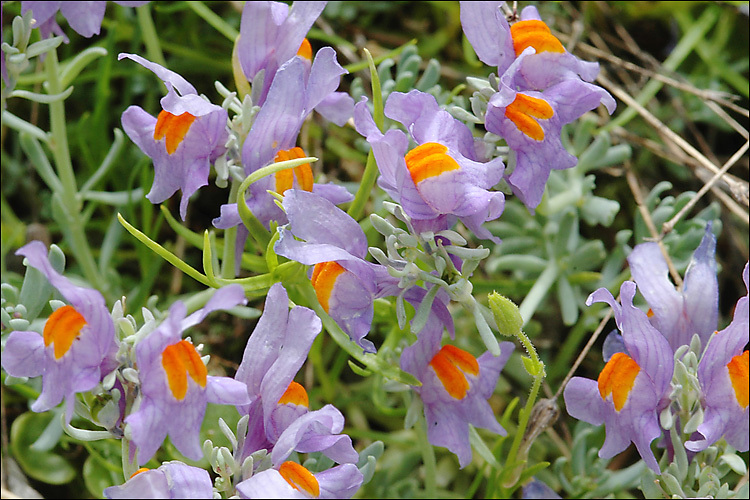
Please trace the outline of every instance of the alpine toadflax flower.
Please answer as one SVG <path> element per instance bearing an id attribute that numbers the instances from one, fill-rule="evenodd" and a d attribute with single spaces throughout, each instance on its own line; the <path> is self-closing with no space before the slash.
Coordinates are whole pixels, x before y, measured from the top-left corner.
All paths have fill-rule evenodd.
<path id="1" fill-rule="evenodd" d="M 104 489 L 104 497 L 110 499 L 143 499 L 150 498 L 173 499 L 213 499 L 213 483 L 208 473 L 205 469 L 188 465 L 178 461 L 164 462 L 158 469 L 151 470 L 144 468 L 139 469 L 122 485 L 109 487 Z"/>
<path id="2" fill-rule="evenodd" d="M 138 450 L 138 463 L 143 464 L 153 456 L 167 435 L 178 450 L 190 459 L 197 460 L 203 456 L 198 436 L 208 402 L 219 404 L 240 405 L 249 403 L 246 384 L 227 377 L 210 376 L 202 359 L 192 342 L 182 338 L 182 331 L 200 322 L 212 311 L 229 308 L 245 303 L 244 291 L 240 285 L 230 285 L 216 291 L 214 295 L 203 308 L 186 317 L 186 306 L 179 300 L 170 307 L 167 318 L 152 332 L 136 345 L 136 357 L 141 390 L 141 400 L 137 410 L 125 419 Z"/>
<path id="3" fill-rule="evenodd" d="M 628 259 L 633 279 L 650 307 L 652 324 L 665 336 L 674 351 L 682 345 L 689 345 L 693 335 L 697 333 L 704 347 L 717 327 L 719 295 L 715 254 L 716 240 L 709 223 L 699 247 L 695 250 L 685 275 L 681 291 L 676 290 L 668 277 L 668 266 L 657 243 L 647 242 L 635 246 Z"/>
<path id="4" fill-rule="evenodd" d="M 68 303 L 54 311 L 47 320 L 41 335 L 34 331 L 14 331 L 9 335 L 2 356 L 2 366 L 10 376 L 31 377 L 42 376 L 42 390 L 38 399 L 30 406 L 34 412 L 44 412 L 56 406 L 64 399 L 66 419 L 69 423 L 74 411 L 75 394 L 93 389 L 107 373 L 117 367 L 114 358 L 117 349 L 114 324 L 102 294 L 96 290 L 77 286 L 56 271 L 50 263 L 45 246 L 41 241 L 32 241 L 15 253 L 26 258 L 28 265 L 40 271 Z"/>
<path id="5" fill-rule="evenodd" d="M 263 313 L 247 342 L 240 365 L 234 378 L 246 385 L 250 404 L 239 406 L 240 413 L 250 415 L 243 456 L 247 456 L 260 449 L 269 449 L 290 421 L 307 412 L 308 398 L 305 388 L 293 380 L 306 359 L 312 343 L 321 330 L 321 322 L 314 312 L 306 307 L 296 306 L 290 310 L 287 292 L 281 284 L 277 282 L 268 292 Z"/>
<path id="6" fill-rule="evenodd" d="M 370 329 L 374 313 L 373 299 L 389 295 L 397 288 L 397 280 L 389 276 L 385 267 L 364 260 L 367 253 L 367 240 L 359 224 L 347 214 L 327 200 L 312 193 L 296 189 L 288 191 L 283 203 L 290 225 L 279 228 L 280 237 L 274 248 L 277 254 L 307 265 L 314 265 L 311 280 L 321 306 L 354 341 L 367 352 L 376 352 L 373 343 L 364 338 Z M 313 212 L 316 217 L 308 217 Z"/>
<path id="7" fill-rule="evenodd" d="M 269 91 L 269 97 L 258 113 L 243 146 L 242 159 L 245 175 L 249 175 L 261 168 L 273 163 L 307 156 L 301 148 L 296 146 L 297 138 L 304 120 L 312 110 L 338 87 L 340 76 L 346 72 L 335 60 L 335 53 L 332 48 L 326 47 L 320 50 L 310 70 L 300 57 L 294 57 L 279 69 Z M 282 225 L 287 222 L 285 212 L 278 207 L 269 190 L 283 195 L 288 189 L 294 188 L 314 192 L 336 204 L 352 201 L 353 197 L 344 187 L 331 183 L 315 183 L 313 173 L 309 164 L 303 164 L 293 169 L 280 171 L 273 175 L 265 177 L 251 184 L 247 192 L 247 205 L 255 217 L 268 229 L 272 220 Z M 242 225 L 236 202 L 221 206 L 221 215 L 212 222 L 216 228 L 225 229 L 239 225 L 236 251 L 241 253 L 248 234 L 247 228 Z M 350 109 L 343 122 L 352 114 Z"/>
<path id="8" fill-rule="evenodd" d="M 520 20 L 510 26 L 501 7 L 506 2 L 498 1 L 476 2 L 460 2 L 461 23 L 465 34 L 481 61 L 490 66 L 497 67 L 498 75 L 504 74 L 514 61 L 529 47 L 533 48 L 532 56 L 526 58 L 515 76 L 514 86 L 520 90 L 532 90 L 541 91 L 566 79 L 581 79 L 587 82 L 594 81 L 599 71 L 599 63 L 583 61 L 567 51 L 558 38 L 553 35 L 549 27 L 541 18 L 535 6 L 527 6 L 522 10 Z"/>
<path id="9" fill-rule="evenodd" d="M 272 458 L 279 454 L 278 450 L 285 449 L 286 456 L 294 450 L 305 453 L 320 451 L 339 463 L 357 461 L 357 455 L 348 436 L 341 434 L 345 417 L 331 404 L 317 411 L 309 411 L 309 399 L 305 388 L 293 380 L 307 358 L 312 343 L 321 330 L 321 321 L 310 308 L 295 306 L 290 310 L 288 296 L 283 286 L 278 283 L 271 287 L 267 297 L 264 312 L 248 341 L 235 379 L 246 385 L 250 404 L 239 406 L 240 413 L 249 415 L 249 423 L 241 455 L 243 459 L 259 449 L 273 450 Z"/>
<path id="10" fill-rule="evenodd" d="M 291 461 L 285 461 L 269 469 L 255 474 L 237 485 L 237 491 L 241 498 L 256 499 L 278 498 L 303 499 L 317 498 L 324 499 L 351 498 L 361 486 L 363 481 L 363 476 L 355 464 L 342 464 L 321 472 L 313 473 L 298 463 Z"/>
<path id="11" fill-rule="evenodd" d="M 596 425 L 606 424 L 606 439 L 598 455 L 603 458 L 610 458 L 625 450 L 632 440 L 646 464 L 657 474 L 661 473 L 655 457 L 650 447 L 651 442 L 662 434 L 657 414 L 669 404 L 670 384 L 674 369 L 673 353 L 666 339 L 651 324 L 645 313 L 633 305 L 636 286 L 633 281 L 625 281 L 620 288 L 621 304 L 617 303 L 611 293 L 604 287 L 590 294 L 586 305 L 596 302 L 606 302 L 612 307 L 618 329 L 622 332 L 622 339 L 627 352 L 616 352 L 609 358 L 597 381 L 574 376 L 565 387 L 564 398 L 568 413 L 575 418 Z"/>
<path id="12" fill-rule="evenodd" d="M 582 61 L 568 52 L 541 19 L 535 7 L 531 6 L 522 9 L 521 20 L 510 26 L 501 9 L 503 2 L 461 2 L 461 20 L 464 31 L 481 61 L 498 68 L 499 90 L 490 98 L 485 117 L 485 126 L 487 130 L 503 138 L 516 156 L 516 164 L 512 172 L 506 173 L 506 179 L 515 193 L 529 209 L 533 209 L 540 203 L 551 169 L 567 169 L 576 165 L 577 159 L 565 150 L 560 139 L 562 126 L 575 120 L 584 113 L 604 104 L 610 114 L 614 112 L 616 104 L 611 95 L 600 87 L 591 83 L 598 73 L 598 64 Z"/>
<path id="13" fill-rule="evenodd" d="M 161 99 L 162 110 L 156 118 L 137 106 L 130 106 L 123 112 L 122 119 L 123 128 L 131 140 L 154 162 L 155 176 L 151 191 L 145 196 L 154 204 L 161 203 L 173 195 L 177 190 L 181 190 L 180 215 L 185 220 L 189 197 L 201 187 L 207 185 L 211 163 L 225 152 L 225 144 L 228 138 L 227 125 L 227 111 L 220 106 L 212 104 L 199 95 L 194 87 L 181 76 L 159 65 L 134 54 L 120 53 L 118 59 L 128 58 L 147 68 L 163 81 L 167 88 L 167 95 Z"/>
<path id="14" fill-rule="evenodd" d="M 417 377 L 423 385 L 413 388 L 422 398 L 429 442 L 434 445 L 445 447 L 457 455 L 461 469 L 471 462 L 472 455 L 469 437 L 469 424 L 487 429 L 500 435 L 506 435 L 506 431 L 498 422 L 488 402 L 495 388 L 501 371 L 510 357 L 515 346 L 510 342 L 499 342 L 501 355 L 495 357 L 488 351 L 477 358 L 450 343 L 441 347 L 442 330 L 426 327 L 415 343 L 404 349 L 401 358 L 401 368 Z"/>
<path id="15" fill-rule="evenodd" d="M 312 46 L 305 36 L 325 7 L 326 2 L 293 2 L 291 7 L 281 2 L 249 1 L 243 8 L 237 52 L 240 65 L 246 77 L 253 85 L 252 94 L 255 105 L 262 106 L 269 100 L 270 89 L 280 67 L 296 56 L 303 62 L 305 67 L 304 80 L 314 87 L 327 81 L 320 78 L 321 67 L 325 66 L 331 53 L 335 54 L 330 46 L 314 55 Z M 335 85 L 309 108 L 308 112 L 314 108 L 325 118 L 341 126 L 352 116 L 353 100 L 346 92 L 334 92 L 338 86 L 338 78 Z M 347 72 L 339 67 L 342 72 Z"/>
<path id="16" fill-rule="evenodd" d="M 499 90 L 490 98 L 485 118 L 485 126 L 487 130 L 503 138 L 516 156 L 516 166 L 506 179 L 515 193 L 528 208 L 533 209 L 540 203 L 550 171 L 574 167 L 577 163 L 577 158 L 566 151 L 560 139 L 562 126 L 577 119 L 586 112 L 594 109 L 603 103 L 611 115 L 615 108 L 615 101 L 608 93 L 599 87 L 577 79 L 565 79 L 556 84 L 541 91 L 530 90 L 518 91 L 514 82 L 515 74 L 520 71 L 525 58 L 533 56 L 533 48 L 527 48 L 499 78 Z"/>
<path id="17" fill-rule="evenodd" d="M 433 96 L 414 90 L 406 94 L 394 91 L 388 98 L 384 110 L 386 116 L 402 123 L 409 132 L 408 136 L 400 130 L 390 130 L 383 134 L 376 125 L 364 101 L 355 105 L 355 122 L 358 132 L 366 137 L 372 148 L 381 174 L 377 182 L 393 200 L 401 204 L 405 213 L 415 220 L 422 221 L 440 219 L 447 222 L 445 229 L 458 217 L 478 238 L 500 241 L 481 225 L 500 216 L 504 207 L 504 193 L 489 190 L 502 179 L 504 166 L 500 157 L 484 162 L 470 130 L 446 111 L 441 109 Z M 409 136 L 414 140 L 417 146 L 409 150 Z"/>
<path id="18" fill-rule="evenodd" d="M 688 450 L 695 451 L 704 450 L 723 436 L 729 445 L 741 452 L 747 451 L 750 447 L 749 438 L 750 431 L 749 408 L 749 352 L 746 347 L 749 341 L 750 323 L 748 317 L 749 302 L 747 294 L 737 301 L 732 322 L 723 330 L 712 335 L 698 366 L 698 378 L 701 388 L 703 405 L 705 410 L 703 423 L 696 429 L 700 439 L 689 440 L 685 445 Z M 743 269 L 743 279 L 747 291 L 748 287 L 748 263 Z"/>
<path id="19" fill-rule="evenodd" d="M 66 18 L 71 28 L 83 37 L 89 38 L 100 33 L 102 21 L 106 10 L 107 1 L 31 1 L 27 0 L 21 2 L 21 14 L 31 10 L 36 22 L 35 27 L 39 27 L 42 38 L 47 38 L 53 34 L 63 36 L 67 43 L 67 38 L 61 28 L 56 22 L 55 17 L 58 11 Z M 148 3 L 148 1 L 120 1 L 116 0 L 113 2 L 126 7 L 137 7 Z"/>
<path id="20" fill-rule="evenodd" d="M 359 224 L 350 216 L 327 200 L 315 194 L 295 189 L 288 192 L 283 203 L 290 224 L 279 228 L 280 237 L 274 248 L 277 254 L 307 265 L 314 265 L 311 276 L 311 282 L 321 306 L 351 338 L 356 343 L 366 352 L 376 352 L 375 345 L 364 337 L 369 333 L 374 313 L 373 301 L 377 298 L 401 294 L 399 280 L 390 275 L 386 267 L 364 260 L 367 253 L 367 240 Z M 450 314 L 439 296 L 433 303 L 432 310 L 446 327 L 453 333 L 453 326 Z M 413 287 L 404 293 L 404 298 L 417 308 L 425 294 L 425 290 L 418 287 Z M 314 218 L 308 216 L 312 213 L 316 214 Z"/>

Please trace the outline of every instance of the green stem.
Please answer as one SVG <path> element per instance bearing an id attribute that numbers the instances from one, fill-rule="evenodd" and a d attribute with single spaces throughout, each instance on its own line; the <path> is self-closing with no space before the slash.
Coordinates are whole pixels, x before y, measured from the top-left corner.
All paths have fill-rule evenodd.
<path id="1" fill-rule="evenodd" d="M 85 225 L 81 215 L 82 206 L 79 196 L 68 144 L 64 100 L 49 103 L 51 138 L 49 143 L 52 150 L 58 175 L 62 186 L 62 191 L 57 193 L 66 213 L 57 215 L 65 218 L 62 222 L 70 241 L 75 256 L 86 278 L 93 287 L 104 292 L 109 288 L 100 275 L 85 233 Z M 57 94 L 63 91 L 60 79 L 60 69 L 56 50 L 50 50 L 45 61 L 50 94 Z"/>
<path id="2" fill-rule="evenodd" d="M 261 250 L 265 250 L 270 240 L 270 234 L 252 213 L 247 205 L 245 193 L 251 184 L 265 177 L 287 169 L 294 168 L 307 163 L 315 162 L 319 158 L 311 157 L 295 159 L 275 163 L 259 169 L 255 171 L 243 180 L 238 189 L 237 197 L 238 211 L 241 219 L 256 242 Z"/>
<path id="3" fill-rule="evenodd" d="M 505 478 L 502 482 L 502 486 L 508 488 L 515 486 L 519 479 L 521 474 L 525 468 L 526 457 L 528 450 L 525 450 L 522 457 L 523 463 L 513 466 L 512 465 L 516 461 L 519 449 L 527 427 L 529 419 L 536 401 L 541 384 L 545 376 L 544 364 L 539 358 L 535 348 L 526 334 L 521 331 L 515 335 L 523 345 L 529 356 L 534 373 L 530 373 L 534 378 L 530 392 L 529 397 L 525 406 L 519 413 L 519 424 L 506 461 L 506 467 L 504 470 Z M 510 472 L 507 468 L 508 464 L 512 466 Z"/>
<path id="4" fill-rule="evenodd" d="M 351 204 L 347 212 L 350 216 L 356 220 L 360 219 L 364 210 L 365 205 L 369 198 L 379 172 L 372 149 L 368 154 L 366 165 L 360 184 L 354 199 Z"/>
<path id="5" fill-rule="evenodd" d="M 221 278 L 228 279 L 235 277 L 235 248 L 236 244 L 237 226 L 226 229 L 224 232 L 223 250 L 222 255 Z M 239 184 L 237 181 L 233 180 L 231 184 L 228 203 L 235 203 L 237 199 L 237 195 L 239 188 Z"/>
<path id="6" fill-rule="evenodd" d="M 377 177 L 378 171 L 377 164 L 372 149 L 371 149 L 368 155 L 365 170 L 354 200 L 350 206 L 347 213 L 356 220 L 360 219 L 366 203 L 369 198 Z M 373 118 L 378 128 L 382 131 L 384 127 L 384 110 L 383 106 L 381 85 L 375 64 L 369 51 L 364 49 L 369 66 L 372 83 L 373 103 Z"/>
<path id="7" fill-rule="evenodd" d="M 192 267 L 177 256 L 153 240 L 130 224 L 118 212 L 118 219 L 123 226 L 135 237 L 149 248 L 171 264 L 185 273 L 197 281 L 207 286 L 213 286 L 211 280 Z"/>
<path id="8" fill-rule="evenodd" d="M 136 8 L 137 16 L 146 50 L 147 55 L 150 60 L 165 67 L 167 66 L 161 47 L 154 23 L 151 15 L 149 3 Z"/>
<path id="9" fill-rule="evenodd" d="M 229 40 L 234 43 L 239 35 L 239 32 L 218 15 L 209 9 L 203 2 L 197 1 L 187 2 L 187 5 L 210 25 Z"/>
<path id="10" fill-rule="evenodd" d="M 130 442 L 127 438 L 123 437 L 121 440 L 122 447 L 121 449 L 122 457 L 122 461 L 123 475 L 126 482 L 138 469 L 136 461 L 132 462 L 129 459 Z"/>
<path id="11" fill-rule="evenodd" d="M 425 498 L 437 498 L 436 493 L 437 474 L 436 459 L 433 447 L 428 439 L 427 432 L 427 425 L 423 412 L 416 423 L 416 429 L 418 440 L 418 444 L 422 452 L 425 476 Z"/>

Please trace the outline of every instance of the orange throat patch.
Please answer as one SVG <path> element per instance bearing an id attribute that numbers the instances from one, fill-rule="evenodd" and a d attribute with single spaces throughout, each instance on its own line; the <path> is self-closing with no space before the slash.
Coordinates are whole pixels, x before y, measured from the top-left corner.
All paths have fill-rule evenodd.
<path id="1" fill-rule="evenodd" d="M 636 378 L 640 370 L 639 365 L 625 353 L 619 352 L 612 356 L 605 366 L 597 380 L 600 395 L 604 401 L 610 393 L 612 396 L 615 410 L 619 412 L 623 408 L 632 389 Z"/>
<path id="2" fill-rule="evenodd" d="M 470 386 L 465 374 L 469 374 L 475 377 L 479 375 L 479 366 L 477 360 L 469 353 L 461 349 L 451 345 L 445 345 L 440 350 L 432 359 L 429 364 L 435 372 L 438 378 L 450 396 L 455 399 L 460 400 L 464 398 L 470 387 Z"/>

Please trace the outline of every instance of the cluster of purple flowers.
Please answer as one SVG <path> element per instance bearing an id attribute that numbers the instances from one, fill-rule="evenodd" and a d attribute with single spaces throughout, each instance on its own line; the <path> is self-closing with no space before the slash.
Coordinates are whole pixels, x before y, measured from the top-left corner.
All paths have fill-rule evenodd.
<path id="1" fill-rule="evenodd" d="M 523 11 L 522 20 L 511 27 L 500 9 L 502 2 L 461 3 L 461 20 L 465 32 L 483 62 L 498 68 L 500 87 L 490 100 L 485 119 L 486 130 L 504 138 L 517 159 L 511 174 L 500 158 L 462 122 L 443 110 L 432 95 L 417 91 L 390 94 L 384 113 L 406 129 L 379 130 L 364 100 L 355 106 L 351 97 L 337 89 L 344 70 L 330 46 L 314 54 L 305 36 L 325 6 L 325 2 L 247 2 L 243 11 L 236 53 L 257 110 L 246 136 L 234 141 L 226 108 L 209 103 L 185 78 L 136 54 L 119 54 L 151 70 L 167 86 L 157 118 L 135 105 L 122 114 L 123 130 L 154 162 L 155 178 L 147 199 L 159 204 L 181 190 L 180 215 L 185 219 L 189 197 L 208 182 L 211 165 L 236 145 L 245 176 L 275 162 L 306 157 L 296 142 L 304 121 L 314 110 L 335 124 L 344 125 L 353 115 L 355 127 L 371 145 L 380 173 L 379 186 L 401 206 L 417 233 L 449 230 L 458 219 L 479 238 L 500 242 L 482 225 L 501 216 L 506 196 L 494 188 L 504 178 L 530 210 L 539 203 L 550 170 L 573 167 L 576 159 L 565 151 L 560 140 L 561 127 L 602 103 L 612 112 L 615 101 L 602 89 L 590 83 L 599 67 L 568 54 L 531 7 Z M 323 479 L 339 481 L 339 471 L 351 479 L 357 456 L 349 438 L 340 434 L 344 418 L 333 406 L 309 412 L 304 391 L 293 379 L 320 328 L 320 321 L 311 310 L 299 307 L 288 310 L 285 290 L 278 284 L 269 292 L 266 310 L 246 349 L 235 380 L 209 376 L 194 345 L 181 334 L 216 308 L 227 308 L 245 301 L 238 288 L 224 287 L 203 309 L 186 317 L 185 305 L 177 301 L 162 324 L 136 345 L 135 353 L 140 382 L 139 404 L 124 420 L 135 443 L 139 464 L 152 457 L 166 436 L 190 459 L 202 456 L 196 433 L 208 402 L 236 405 L 250 420 L 241 460 L 260 448 L 270 449 L 274 468 L 247 480 L 279 484 L 278 473 L 303 474 L 285 460 L 292 451 L 321 451 L 341 464 L 319 480 L 321 491 L 333 491 Z M 273 221 L 281 225 L 275 253 L 313 267 L 309 278 L 323 310 L 366 352 L 377 352 L 373 342 L 365 338 L 372 328 L 374 299 L 397 295 L 418 309 L 429 294 L 431 312 L 418 331 L 418 341 L 404 349 L 400 367 L 418 377 L 430 441 L 455 452 L 462 467 L 470 461 L 469 424 L 504 434 L 487 401 L 514 346 L 507 341 L 478 358 L 451 344 L 441 346 L 444 332 L 454 335 L 448 295 L 433 284 L 404 286 L 384 265 L 367 262 L 367 240 L 358 223 L 335 205 L 354 199 L 342 186 L 315 183 L 308 164 L 261 179 L 248 188 L 247 206 L 267 229 Z M 65 397 L 70 418 L 75 393 L 89 390 L 117 365 L 114 328 L 99 295 L 95 306 L 76 304 L 83 293 L 44 265 L 44 250 L 36 245 L 24 249 L 32 266 L 41 267 L 73 305 L 52 314 L 42 342 L 34 332 L 16 332 L 10 339 L 2 364 L 9 373 L 28 376 L 65 371 L 75 377 L 44 377 L 45 390 L 33 409 L 49 409 Z M 248 234 L 235 203 L 224 205 L 213 224 L 220 229 L 240 226 L 239 252 Z M 129 483 L 144 483 L 185 474 L 186 468 L 168 464 L 159 470 L 137 475 Z M 281 208 L 269 190 L 283 196 Z M 30 356 L 45 362 L 26 364 Z M 238 486 L 240 493 L 249 495 L 247 486 Z"/>
<path id="2" fill-rule="evenodd" d="M 692 452 L 702 451 L 722 438 L 739 452 L 749 449 L 748 410 L 748 296 L 741 297 L 737 302 L 731 323 L 721 331 L 716 331 L 718 319 L 718 286 L 714 256 L 716 242 L 709 225 L 701 243 L 694 253 L 681 290 L 677 291 L 668 278 L 668 266 L 657 243 L 638 244 L 628 258 L 633 280 L 622 283 L 619 304 L 608 290 L 602 288 L 591 294 L 587 303 L 606 302 L 612 307 L 619 332 L 605 341 L 604 354 L 606 364 L 597 381 L 578 377 L 571 379 L 563 393 L 569 415 L 595 425 L 606 424 L 606 440 L 598 455 L 603 458 L 610 458 L 624 450 L 633 442 L 648 466 L 658 475 L 662 472 L 649 444 L 663 434 L 658 414 L 676 403 L 671 398 L 676 352 L 696 335 L 704 348 L 697 370 L 704 418 L 697 430 L 685 443 L 685 448 Z M 637 287 L 650 307 L 648 314 L 632 304 Z M 748 288 L 748 264 L 743 271 L 744 284 Z"/>
<path id="3" fill-rule="evenodd" d="M 184 77 L 136 54 L 119 54 L 152 71 L 167 86 L 157 118 L 135 105 L 122 114 L 123 130 L 154 163 L 155 178 L 147 199 L 159 204 L 181 190 L 180 214 L 184 221 L 190 196 L 208 183 L 212 164 L 235 148 L 245 177 L 276 162 L 307 157 L 297 143 L 303 123 L 313 111 L 341 127 L 350 120 L 370 145 L 379 170 L 378 185 L 399 205 L 417 234 L 447 232 L 458 220 L 478 238 L 500 242 L 483 224 L 502 216 L 506 196 L 496 187 L 504 180 L 531 212 L 540 204 L 551 170 L 572 168 L 578 160 L 561 145 L 561 128 L 602 104 L 611 115 L 616 101 L 593 82 L 599 66 L 569 54 L 532 6 L 523 9 L 520 20 L 510 25 L 498 2 L 461 2 L 462 27 L 480 60 L 498 70 L 483 117 L 485 129 L 506 142 L 512 159 L 510 170 L 494 147 L 445 110 L 432 95 L 418 91 L 390 93 L 383 114 L 403 128 L 379 129 L 365 99 L 358 103 L 337 88 L 345 71 L 330 46 L 313 53 L 307 34 L 326 2 L 247 2 L 243 11 L 237 49 L 241 70 L 252 85 L 253 120 L 245 136 L 236 140 L 226 108 L 208 102 Z M 185 304 L 177 300 L 159 326 L 136 342 L 130 366 L 100 292 L 77 286 L 51 268 L 44 246 L 35 241 L 18 251 L 70 302 L 51 313 L 41 336 L 36 332 L 12 332 L 6 344 L 1 366 L 13 377 L 42 376 L 43 390 L 31 410 L 46 411 L 64 400 L 67 423 L 72 418 L 76 394 L 93 390 L 113 371 L 126 367 L 137 372 L 136 395 L 115 425 L 134 443 L 129 459 L 141 466 L 153 457 L 167 436 L 184 456 L 198 461 L 203 455 L 198 433 L 209 403 L 235 406 L 248 423 L 233 460 L 241 464 L 261 449 L 269 452 L 271 468 L 253 470 L 234 485 L 241 497 L 350 498 L 364 482 L 351 438 L 343 433 L 344 417 L 332 404 L 311 411 L 306 389 L 294 380 L 322 326 L 313 309 L 290 305 L 286 290 L 279 282 L 269 289 L 263 314 L 247 344 L 235 378 L 210 376 L 198 348 L 182 334 L 214 311 L 246 303 L 244 291 L 237 283 L 220 288 L 203 308 L 189 315 Z M 368 241 L 359 223 L 337 206 L 354 198 L 343 186 L 316 183 L 309 163 L 259 179 L 247 190 L 247 206 L 267 229 L 279 224 L 274 253 L 310 267 L 308 277 L 322 309 L 367 354 L 378 350 L 370 338 L 376 298 L 398 296 L 418 310 L 430 309 L 415 330 L 417 340 L 403 349 L 399 365 L 422 383 L 413 389 L 423 403 L 429 441 L 456 454 L 462 468 L 471 462 L 470 425 L 505 435 L 488 402 L 514 346 L 504 341 L 478 357 L 444 340 L 444 332 L 455 338 L 448 293 L 436 281 L 404 284 L 388 266 L 367 261 Z M 573 377 L 564 392 L 570 415 L 608 428 L 600 456 L 610 458 L 633 442 L 652 471 L 660 470 L 650 444 L 663 433 L 657 416 L 670 405 L 676 351 L 697 333 L 706 348 L 698 368 L 706 417 L 685 447 L 697 453 L 723 437 L 740 452 L 748 449 L 748 332 L 748 296 L 739 299 L 731 325 L 717 333 L 718 294 L 713 236 L 708 228 L 679 292 L 668 282 L 666 265 L 655 243 L 639 244 L 628 258 L 634 279 L 622 284 L 619 304 L 607 289 L 596 290 L 587 301 L 609 303 L 622 336 L 605 353 L 606 365 L 597 381 Z M 111 499 L 156 494 L 168 497 L 211 497 L 213 484 L 206 470 L 171 461 L 154 470 L 140 470 L 123 485 L 105 490 Z M 220 230 L 240 226 L 239 252 L 248 236 L 236 203 L 227 203 L 213 223 Z M 321 453 L 339 465 L 315 474 L 289 458 L 294 453 Z M 58 8 L 80 22 L 72 7 L 25 2 L 51 31 L 59 30 L 52 16 Z M 637 285 L 652 310 L 648 315 L 633 305 Z M 96 34 L 95 19 L 84 33 Z"/>
<path id="4" fill-rule="evenodd" d="M 321 329 L 321 322 L 312 310 L 298 305 L 289 310 L 287 293 L 280 283 L 269 290 L 264 313 L 249 340 L 241 364 L 234 378 L 210 376 L 196 346 L 182 335 L 185 330 L 201 322 L 212 311 L 229 308 L 246 302 L 243 289 L 237 284 L 219 288 L 203 308 L 187 316 L 184 302 L 174 302 L 163 322 L 135 345 L 135 364 L 138 380 L 135 401 L 128 415 L 120 405 L 119 434 L 132 438 L 130 460 L 143 465 L 156 454 L 167 435 L 182 454 L 195 461 L 203 456 L 199 435 L 208 402 L 236 406 L 241 414 L 250 416 L 247 432 L 237 458 L 240 462 L 258 450 L 269 450 L 273 467 L 236 484 L 237 492 L 247 498 L 287 495 L 300 488 L 316 498 L 349 498 L 362 484 L 363 477 L 356 465 L 359 458 L 348 435 L 342 434 L 345 418 L 332 404 L 311 412 L 305 388 L 293 380 L 308 355 L 311 344 Z M 9 336 L 2 357 L 2 366 L 11 376 L 26 377 L 42 376 L 43 391 L 31 408 L 38 412 L 49 410 L 64 400 L 66 421 L 71 422 L 76 394 L 93 390 L 109 374 L 123 365 L 120 342 L 116 339 L 114 322 L 99 291 L 76 286 L 52 268 L 42 242 L 34 241 L 17 252 L 28 260 L 28 265 L 39 270 L 68 302 L 49 316 L 42 335 L 33 331 L 15 331 Z M 122 486 L 110 488 L 105 492 L 110 498 L 143 497 L 163 492 L 165 498 L 212 498 L 212 483 L 207 471 L 172 461 L 155 470 L 138 473 Z M 304 453 L 321 452 L 340 465 L 314 475 L 288 457 L 294 452 Z"/>

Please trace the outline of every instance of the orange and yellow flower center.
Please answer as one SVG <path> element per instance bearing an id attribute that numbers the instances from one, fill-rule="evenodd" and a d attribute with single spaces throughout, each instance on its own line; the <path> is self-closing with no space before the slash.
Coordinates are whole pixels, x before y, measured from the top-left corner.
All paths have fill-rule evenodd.
<path id="1" fill-rule="evenodd" d="M 51 314 L 46 323 L 43 332 L 43 339 L 45 348 L 54 342 L 54 353 L 55 359 L 60 359 L 71 347 L 73 342 L 80 334 L 81 329 L 86 325 L 86 321 L 77 310 L 68 304 L 57 309 Z"/>
<path id="2" fill-rule="evenodd" d="M 544 141 L 545 133 L 543 129 L 536 119 L 550 119 L 554 114 L 554 110 L 545 100 L 529 96 L 521 93 L 517 93 L 514 101 L 507 106 L 505 110 L 505 116 L 513 122 L 519 130 L 527 136 L 537 141 Z"/>
<path id="3" fill-rule="evenodd" d="M 131 479 L 137 475 L 143 472 L 150 470 L 149 468 L 145 467 L 141 467 L 130 476 Z"/>
<path id="4" fill-rule="evenodd" d="M 196 117 L 187 112 L 185 112 L 178 116 L 170 113 L 163 109 L 158 116 L 154 132 L 154 140 L 159 141 L 166 136 L 166 149 L 169 155 L 173 154 L 183 140 L 189 129 Z"/>
<path id="5" fill-rule="evenodd" d="M 743 354 L 734 356 L 727 365 L 729 375 L 735 394 L 737 401 L 742 408 L 747 408 L 749 403 L 749 374 L 750 370 L 749 357 L 749 351 L 745 350 Z"/>
<path id="6" fill-rule="evenodd" d="M 299 491 L 304 491 L 316 498 L 320 495 L 320 487 L 318 481 L 311 472 L 301 465 L 291 461 L 285 461 L 279 468 L 279 472 L 284 479 L 295 489 Z"/>
<path id="7" fill-rule="evenodd" d="M 316 292 L 317 297 L 321 305 L 327 313 L 329 310 L 329 301 L 332 290 L 339 275 L 346 270 L 336 262 L 330 261 L 328 262 L 322 262 L 315 265 L 311 279 L 311 282 Z"/>
<path id="8" fill-rule="evenodd" d="M 296 55 L 300 56 L 306 59 L 311 61 L 313 52 L 311 45 L 308 39 L 304 38 L 298 50 Z"/>
<path id="9" fill-rule="evenodd" d="M 448 148 L 440 143 L 429 142 L 418 146 L 407 153 L 405 157 L 406 164 L 415 185 L 430 177 L 438 176 L 446 172 L 459 169 L 458 163 L 451 157 L 446 154 Z"/>
<path id="10" fill-rule="evenodd" d="M 294 381 L 291 381 L 287 389 L 278 402 L 278 404 L 282 405 L 290 403 L 300 406 L 309 407 L 309 400 L 308 395 L 304 387 L 300 384 Z"/>
<path id="11" fill-rule="evenodd" d="M 182 340 L 167 347 L 162 351 L 162 365 L 166 373 L 168 385 L 172 393 L 177 400 L 183 400 L 186 394 L 188 386 L 187 375 L 189 375 L 200 387 L 205 388 L 207 381 L 207 370 L 193 344 L 186 340 Z"/>
<path id="12" fill-rule="evenodd" d="M 458 400 L 463 399 L 469 389 L 469 383 L 466 377 L 467 373 L 477 377 L 479 371 L 479 366 L 477 360 L 469 353 L 461 349 L 451 345 L 445 345 L 440 350 L 432 359 L 429 364 L 434 370 L 438 378 L 450 396 Z"/>
<path id="13" fill-rule="evenodd" d="M 296 167 L 280 171 L 275 174 L 275 191 L 280 194 L 284 194 L 289 189 L 293 188 L 295 176 L 296 177 L 298 188 L 310 192 L 313 188 L 313 175 L 309 162 Z M 280 150 L 277 154 L 274 160 L 276 163 L 306 157 L 304 151 L 299 147 L 295 147 L 288 150 Z"/>
<path id="14" fill-rule="evenodd" d="M 631 358 L 626 354 L 619 352 L 613 355 L 607 363 L 597 379 L 599 392 L 604 401 L 609 394 L 612 394 L 615 409 L 619 412 L 626 402 L 629 394 L 633 387 L 635 379 L 640 370 L 639 365 Z"/>
<path id="15" fill-rule="evenodd" d="M 529 46 L 534 47 L 536 53 L 547 52 L 565 53 L 565 50 L 562 44 L 555 36 L 551 34 L 549 27 L 542 21 L 538 20 L 527 20 L 517 22 L 511 26 L 511 33 L 516 56 L 520 55 Z"/>

